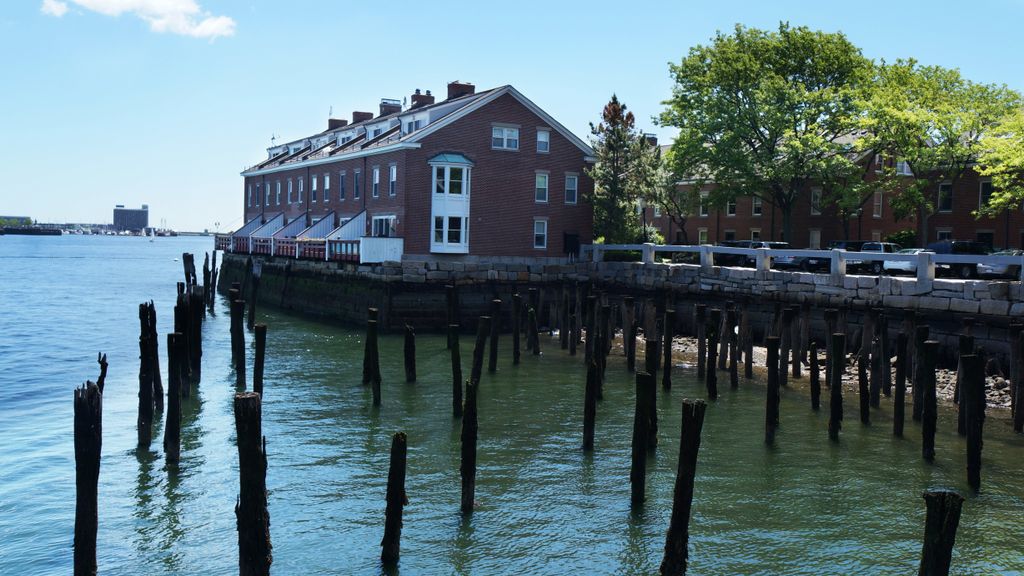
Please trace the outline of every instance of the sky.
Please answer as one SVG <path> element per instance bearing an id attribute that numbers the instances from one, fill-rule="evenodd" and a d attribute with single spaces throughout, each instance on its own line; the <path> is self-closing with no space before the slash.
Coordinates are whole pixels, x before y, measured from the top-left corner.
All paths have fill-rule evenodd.
<path id="1" fill-rule="evenodd" d="M 302 0 L 247 3 L 223 0 L 4 0 L 0 9 L 0 160 L 6 182 L 0 195 L 0 215 L 28 216 L 44 222 L 111 222 L 113 205 L 150 205 L 150 224 L 184 231 L 229 230 L 240 226 L 244 201 L 240 170 L 263 159 L 274 135 L 280 143 L 325 130 L 328 117 L 350 118 L 352 110 L 377 111 L 380 98 L 408 98 L 417 87 L 443 97 L 448 81 L 469 81 L 482 90 L 510 83 L 578 136 L 585 138 L 613 92 L 635 113 L 639 127 L 669 143 L 674 131 L 654 122 L 672 88 L 667 63 L 680 61 L 690 48 L 738 25 L 771 29 L 781 21 L 827 31 L 840 31 L 874 60 L 912 57 L 924 63 L 957 68 L 972 81 L 1004 84 L 1024 92 L 1024 38 L 1018 26 L 1024 19 L 1024 0 L 902 1 L 863 4 L 822 0 L 564 2 L 559 0 L 496 2 Z"/>

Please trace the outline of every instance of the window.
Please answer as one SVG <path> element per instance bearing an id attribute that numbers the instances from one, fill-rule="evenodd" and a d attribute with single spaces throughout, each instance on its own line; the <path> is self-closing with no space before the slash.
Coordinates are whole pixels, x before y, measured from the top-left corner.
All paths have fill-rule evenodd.
<path id="1" fill-rule="evenodd" d="M 699 216 L 704 217 L 710 216 L 709 215 L 708 198 L 709 194 L 708 192 L 700 192 Z"/>
<path id="2" fill-rule="evenodd" d="M 708 228 L 698 228 L 698 244 L 703 245 L 708 243 Z"/>
<path id="3" fill-rule="evenodd" d="M 519 132 L 518 128 L 495 126 L 492 129 L 492 149 L 518 150 L 519 146 Z"/>
<path id="4" fill-rule="evenodd" d="M 397 165 L 389 165 L 389 196 L 396 197 L 397 189 Z"/>
<path id="5" fill-rule="evenodd" d="M 988 205 L 991 195 L 993 190 L 991 181 L 982 181 L 979 186 L 979 209 L 981 209 Z"/>
<path id="6" fill-rule="evenodd" d="M 872 214 L 874 218 L 882 218 L 883 214 L 883 204 L 884 196 L 882 190 L 875 190 L 873 197 L 873 210 Z"/>
<path id="7" fill-rule="evenodd" d="M 298 180 L 298 203 L 303 203 L 304 184 L 304 180 L 301 176 Z"/>
<path id="8" fill-rule="evenodd" d="M 288 179 L 287 184 L 288 182 L 287 191 L 288 195 L 287 198 L 288 204 L 293 204 L 293 183 L 292 179 Z"/>
<path id="9" fill-rule="evenodd" d="M 881 172 L 884 166 L 883 158 L 881 154 L 875 154 L 874 159 L 874 166 L 876 172 Z"/>
<path id="10" fill-rule="evenodd" d="M 386 216 L 375 216 L 372 220 L 372 236 L 377 237 L 392 237 L 396 235 L 396 230 L 395 226 L 396 222 L 396 218 L 393 214 Z"/>
<path id="11" fill-rule="evenodd" d="M 822 189 L 818 187 L 813 187 L 810 191 L 810 215 L 821 215 L 821 209 Z"/>
<path id="12" fill-rule="evenodd" d="M 538 129 L 537 136 L 537 152 L 541 153 L 545 153 L 549 152 L 550 146 L 550 131 L 545 129 Z"/>
<path id="13" fill-rule="evenodd" d="M 339 171 L 338 189 L 338 193 L 339 201 L 344 201 L 346 192 L 345 190 L 346 172 L 344 171 Z"/>
<path id="14" fill-rule="evenodd" d="M 871 238 L 873 242 L 880 242 L 881 240 L 881 231 L 879 230 L 872 230 L 871 234 Z"/>
<path id="15" fill-rule="evenodd" d="M 761 232 L 760 228 L 751 228 L 751 240 L 754 241 L 760 241 L 761 239 Z"/>
<path id="16" fill-rule="evenodd" d="M 247 196 L 247 207 L 252 207 L 253 188 L 251 182 L 249 185 L 248 183 Z"/>
<path id="17" fill-rule="evenodd" d="M 434 243 L 456 245 L 463 243 L 464 227 L 465 218 L 461 216 L 434 216 Z"/>
<path id="18" fill-rule="evenodd" d="M 936 240 L 938 241 L 951 240 L 953 236 L 951 229 L 936 229 Z"/>
<path id="19" fill-rule="evenodd" d="M 548 173 L 537 173 L 535 179 L 535 202 L 545 203 L 548 202 Z"/>
<path id="20" fill-rule="evenodd" d="M 661 217 L 662 214 L 660 205 L 655 204 L 653 207 L 653 216 L 657 218 L 657 217 Z"/>
<path id="21" fill-rule="evenodd" d="M 377 127 L 373 129 L 370 134 L 370 139 L 372 139 L 378 137 L 382 132 L 382 128 Z"/>
<path id="22" fill-rule="evenodd" d="M 282 194 L 281 186 L 281 182 L 279 179 L 276 183 L 276 200 L 275 205 L 279 206 L 281 203 L 281 192 Z"/>
<path id="23" fill-rule="evenodd" d="M 726 216 L 735 216 L 737 207 L 736 201 L 735 199 L 731 199 L 727 201 L 726 208 Z"/>
<path id="24" fill-rule="evenodd" d="M 539 219 L 534 219 L 534 236 L 533 247 L 536 249 L 547 249 L 547 229 L 548 224 L 547 220 Z"/>
<path id="25" fill-rule="evenodd" d="M 329 202 L 330 192 L 330 173 L 323 173 L 323 197 L 325 203 Z"/>
<path id="26" fill-rule="evenodd" d="M 736 235 L 735 230 L 725 230 L 724 233 L 724 240 L 728 242 L 735 241 L 736 237 Z"/>
<path id="27" fill-rule="evenodd" d="M 265 187 L 265 199 L 264 206 L 270 206 L 271 192 L 271 187 L 268 183 Z"/>
<path id="28" fill-rule="evenodd" d="M 354 170 L 354 177 L 353 196 L 354 200 L 359 200 L 361 196 L 361 170 Z"/>
<path id="29" fill-rule="evenodd" d="M 312 203 L 316 203 L 318 199 L 318 177 L 314 174 L 311 178 L 311 188 L 310 199 Z"/>
<path id="30" fill-rule="evenodd" d="M 752 216 L 761 216 L 763 212 L 763 201 L 760 197 L 752 197 Z"/>
<path id="31" fill-rule="evenodd" d="M 471 169 L 469 165 L 459 164 L 432 164 L 433 175 L 431 206 L 432 229 L 431 238 L 431 251 L 445 253 L 468 253 L 469 241 L 468 233 L 470 200 L 470 181 Z"/>
<path id="32" fill-rule="evenodd" d="M 952 183 L 948 182 L 944 182 L 939 185 L 938 195 L 937 210 L 940 212 L 952 212 L 953 204 L 953 192 Z"/>
<path id="33" fill-rule="evenodd" d="M 440 194 L 451 194 L 458 195 L 463 194 L 464 186 L 464 176 L 468 170 L 461 167 L 455 166 L 435 166 L 435 180 L 434 185 L 435 193 Z"/>
<path id="34" fill-rule="evenodd" d="M 372 172 L 372 181 L 371 194 L 373 198 L 379 198 L 379 190 L 380 172 L 379 167 L 373 167 Z"/>
<path id="35" fill-rule="evenodd" d="M 577 204 L 578 192 L 578 176 L 574 174 L 566 174 L 565 191 L 565 204 Z"/>
<path id="36" fill-rule="evenodd" d="M 256 205 L 258 208 L 261 204 L 262 193 L 260 184 L 256 184 L 255 195 L 255 199 Z"/>
<path id="37" fill-rule="evenodd" d="M 905 161 L 897 161 L 895 165 L 895 172 L 899 175 L 912 176 L 913 174 L 910 169 L 909 164 Z"/>
<path id="38" fill-rule="evenodd" d="M 814 250 L 820 249 L 821 245 L 821 229 L 809 229 L 809 239 L 808 248 Z"/>
<path id="39" fill-rule="evenodd" d="M 412 133 L 415 129 L 415 123 L 414 121 L 410 121 L 405 123 L 405 133 L 407 134 Z"/>

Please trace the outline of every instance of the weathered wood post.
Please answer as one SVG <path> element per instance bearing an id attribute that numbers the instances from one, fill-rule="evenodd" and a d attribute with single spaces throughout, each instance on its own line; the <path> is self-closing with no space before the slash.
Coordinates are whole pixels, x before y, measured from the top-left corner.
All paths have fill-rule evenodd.
<path id="1" fill-rule="evenodd" d="M 189 320 L 189 341 L 190 348 L 189 355 L 190 363 L 191 384 L 199 385 L 201 379 L 202 357 L 202 328 L 204 317 L 203 297 L 199 292 L 200 288 L 194 285 L 188 296 L 189 302 L 188 308 Z"/>
<path id="2" fill-rule="evenodd" d="M 455 286 L 450 284 L 445 286 L 446 308 L 446 326 L 460 323 L 455 318 Z M 448 348 L 451 348 L 452 344 L 450 340 L 446 344 Z"/>
<path id="3" fill-rule="evenodd" d="M 152 429 L 154 402 L 153 401 L 152 362 L 149 354 L 150 346 L 147 332 L 139 338 L 140 358 L 137 428 L 139 449 L 149 449 L 152 438 Z"/>
<path id="4" fill-rule="evenodd" d="M 842 380 L 845 369 L 845 350 L 846 342 L 844 333 L 833 333 L 831 337 L 831 365 L 828 370 L 831 383 L 829 434 L 830 440 L 838 442 L 843 418 Z"/>
<path id="5" fill-rule="evenodd" d="M 876 408 L 880 408 L 880 399 L 882 387 L 882 375 L 881 371 L 882 363 L 882 340 L 880 332 L 882 325 L 882 321 L 879 314 L 875 311 L 872 311 L 873 323 L 872 321 L 873 330 L 871 346 L 870 380 L 870 406 Z"/>
<path id="6" fill-rule="evenodd" d="M 698 347 L 697 360 L 697 375 L 699 379 L 705 378 L 706 366 L 706 349 L 707 345 L 706 341 L 707 321 L 706 316 L 708 307 L 704 304 L 695 304 L 695 316 L 696 338 Z"/>
<path id="7" fill-rule="evenodd" d="M 862 314 L 861 342 L 859 351 L 858 362 L 858 391 L 860 414 L 860 420 L 865 425 L 870 423 L 870 400 L 869 367 L 871 359 L 870 351 L 872 344 L 872 319 L 870 314 L 866 312 Z"/>
<path id="8" fill-rule="evenodd" d="M 253 390 L 262 397 L 263 393 L 265 356 L 266 346 L 267 324 L 255 324 L 255 353 L 253 370 L 254 374 L 253 381 Z"/>
<path id="9" fill-rule="evenodd" d="M 686 574 L 688 555 L 688 526 L 691 514 L 696 464 L 700 445 L 702 428 L 706 407 L 705 401 L 685 399 L 682 405 L 682 419 L 678 465 L 673 497 L 673 504 L 669 527 L 667 532 L 664 556 L 660 568 L 660 575 L 665 576 L 680 576 Z"/>
<path id="10" fill-rule="evenodd" d="M 517 292 L 512 295 L 512 339 L 512 351 L 513 365 L 519 365 L 521 355 L 520 346 L 520 338 L 522 314 L 522 298 Z"/>
<path id="11" fill-rule="evenodd" d="M 716 357 L 718 338 L 718 332 L 721 321 L 721 310 L 717 309 L 711 309 L 709 316 L 709 320 L 705 328 L 705 332 L 707 336 L 707 350 L 705 382 L 709 400 L 715 400 L 718 396 L 717 380 Z"/>
<path id="12" fill-rule="evenodd" d="M 646 405 L 644 410 L 648 420 L 645 430 L 649 448 L 654 449 L 658 443 L 658 424 L 656 386 L 652 384 L 657 382 L 657 373 L 660 356 L 660 341 L 656 338 L 651 339 L 645 339 L 645 370 L 651 380 L 652 385 L 643 387 L 644 395 L 643 400 Z"/>
<path id="13" fill-rule="evenodd" d="M 649 336 L 645 335 L 645 371 L 656 380 L 660 362 L 659 352 L 660 350 L 660 343 L 653 334 Z"/>
<path id="14" fill-rule="evenodd" d="M 952 550 L 960 518 L 962 505 L 964 498 L 954 491 L 927 491 L 922 494 L 926 504 L 925 530 L 918 576 L 948 576 L 950 570 Z"/>
<path id="15" fill-rule="evenodd" d="M 528 342 L 532 342 L 532 354 L 536 356 L 541 354 L 539 338 L 539 329 L 537 319 L 537 310 L 531 306 L 528 312 Z M 590 340 L 590 336 L 588 333 L 588 341 Z"/>
<path id="16" fill-rule="evenodd" d="M 720 371 L 726 371 L 730 348 L 730 340 L 733 336 L 728 311 L 732 303 L 727 301 L 720 328 L 719 335 L 719 347 L 717 359 L 718 363 L 716 368 Z"/>
<path id="17" fill-rule="evenodd" d="M 765 443 L 771 446 L 774 442 L 776 429 L 779 423 L 780 377 L 780 338 L 776 336 L 769 336 L 766 340 L 766 366 L 768 374 L 767 380 L 765 424 Z"/>
<path id="18" fill-rule="evenodd" d="M 461 355 L 459 341 L 459 325 L 455 324 L 448 324 L 448 341 L 450 350 L 452 377 L 452 400 L 453 416 L 457 418 L 462 416 L 463 405 L 462 392 L 462 380 Z"/>
<path id="19" fill-rule="evenodd" d="M 77 576 L 94 576 L 97 572 L 97 555 L 96 551 L 98 522 L 98 479 L 100 470 L 102 439 L 102 394 L 97 385 L 87 381 L 82 387 L 74 389 L 74 438 L 76 489 L 76 501 L 73 552 L 73 573 Z"/>
<path id="20" fill-rule="evenodd" d="M 176 333 L 167 334 L 168 368 L 167 407 L 166 419 L 164 427 L 164 445 L 165 459 L 168 464 L 177 463 L 180 459 L 181 396 L 181 387 L 182 381 L 180 356 L 181 352 L 180 334 Z"/>
<path id="21" fill-rule="evenodd" d="M 642 505 L 645 499 L 646 469 L 646 458 L 649 445 L 648 432 L 649 415 L 647 412 L 648 404 L 645 400 L 648 396 L 648 388 L 654 388 L 655 380 L 653 376 L 639 371 L 636 375 L 636 401 L 634 417 L 632 441 L 632 453 L 630 474 L 631 492 L 631 503 L 634 507 Z"/>
<path id="22" fill-rule="evenodd" d="M 631 296 L 624 296 L 622 302 L 623 349 L 629 371 L 635 371 L 635 340 L 636 334 L 634 329 L 635 319 L 635 299 Z"/>
<path id="23" fill-rule="evenodd" d="M 587 373 L 585 390 L 584 405 L 583 446 L 583 451 L 593 451 L 594 439 L 596 415 L 597 387 L 598 387 L 599 369 L 596 362 L 591 362 L 587 367 Z"/>
<path id="24" fill-rule="evenodd" d="M 405 328 L 403 352 L 406 383 L 415 382 L 417 378 L 416 361 L 416 352 L 415 333 L 413 327 L 407 324 Z"/>
<path id="25" fill-rule="evenodd" d="M 596 327 L 597 323 L 597 312 L 596 308 L 597 300 L 597 295 L 592 293 L 586 298 L 585 321 L 586 339 L 584 343 L 585 363 L 589 364 L 594 358 L 596 350 L 597 331 Z"/>
<path id="26" fill-rule="evenodd" d="M 559 331 L 560 346 L 563 351 L 569 349 L 569 338 L 571 333 L 570 314 L 570 302 L 568 288 L 564 282 L 561 291 L 561 301 L 559 319 L 560 328 Z"/>
<path id="27" fill-rule="evenodd" d="M 809 380 L 812 410 L 817 411 L 820 409 L 820 398 L 821 392 L 820 375 L 817 340 L 811 339 L 809 343 Z"/>
<path id="28" fill-rule="evenodd" d="M 892 392 L 892 383 L 893 381 L 891 359 L 891 342 L 889 334 L 889 316 L 884 313 L 879 315 L 879 323 L 878 327 L 880 359 L 879 369 L 881 373 L 881 382 L 882 392 L 885 397 L 890 397 Z"/>
<path id="29" fill-rule="evenodd" d="M 234 398 L 234 410 L 239 458 L 239 494 L 235 509 L 238 534 L 240 575 L 244 576 L 269 575 L 272 559 L 270 533 L 270 518 L 267 506 L 266 478 L 267 460 L 261 421 L 261 396 L 252 392 L 236 394 Z"/>
<path id="30" fill-rule="evenodd" d="M 502 301 L 496 298 L 491 300 L 491 323 L 490 342 L 488 364 L 488 372 L 492 373 L 496 372 L 498 355 L 498 339 L 501 323 L 501 305 Z"/>
<path id="31" fill-rule="evenodd" d="M 806 363 L 810 340 L 810 318 L 811 308 L 809 302 L 805 301 L 800 304 L 799 321 L 799 335 L 798 339 L 799 345 L 799 356 L 794 363 L 794 371 L 793 375 L 796 379 L 800 377 L 800 371 L 803 363 Z"/>
<path id="32" fill-rule="evenodd" d="M 789 365 L 790 352 L 792 347 L 793 318 L 795 314 L 795 310 L 791 307 L 787 307 L 782 310 L 781 317 L 781 323 L 779 331 L 780 340 L 779 359 L 778 367 L 779 375 L 779 384 L 782 388 L 788 385 Z"/>
<path id="33" fill-rule="evenodd" d="M 921 387 L 923 403 L 922 412 L 922 454 L 924 459 L 929 462 L 934 461 L 935 453 L 935 439 L 937 415 L 936 381 L 935 370 L 939 341 L 929 340 L 924 342 L 921 348 L 919 358 L 920 362 L 919 379 L 915 387 Z"/>
<path id="34" fill-rule="evenodd" d="M 480 316 L 478 320 L 478 326 L 473 353 L 470 379 L 475 382 L 479 382 L 481 377 L 482 372 L 484 355 L 486 352 L 486 342 L 491 329 L 492 318 L 489 316 Z"/>
<path id="35" fill-rule="evenodd" d="M 964 388 L 962 392 L 962 401 L 965 405 L 967 434 L 967 474 L 969 486 L 976 492 L 980 490 L 981 478 L 980 474 L 981 466 L 981 458 L 986 401 L 984 368 L 982 358 L 974 353 L 961 358 L 965 371 Z"/>
<path id="36" fill-rule="evenodd" d="M 532 286 L 528 291 L 527 328 L 527 334 L 526 341 L 527 349 L 533 351 L 535 355 L 540 353 L 536 351 L 538 339 L 538 331 L 539 297 L 539 290 Z M 532 310 L 532 320 L 530 319 Z"/>
<path id="37" fill-rule="evenodd" d="M 751 312 L 749 302 L 745 299 L 741 313 L 740 328 L 740 335 L 743 346 L 743 355 L 745 360 L 744 367 L 744 377 L 748 379 L 753 379 L 753 337 L 751 331 Z"/>
<path id="38" fill-rule="evenodd" d="M 252 282 L 249 294 L 248 303 L 247 326 L 250 331 L 254 329 L 256 321 L 256 306 L 261 275 L 261 274 L 254 271 L 252 278 Z"/>
<path id="39" fill-rule="evenodd" d="M 789 364 L 792 378 L 800 378 L 802 375 L 802 368 L 801 363 L 804 346 L 801 336 L 802 325 L 801 314 L 801 308 L 797 306 L 790 307 L 791 312 L 790 333 L 790 345 Z"/>
<path id="40" fill-rule="evenodd" d="M 914 335 L 914 353 L 912 379 L 913 404 L 912 409 L 912 417 L 914 421 L 921 421 L 923 410 L 923 395 L 924 389 L 920 384 L 920 380 L 922 376 L 921 364 L 922 348 L 924 343 L 928 338 L 930 328 L 926 325 L 916 325 Z"/>
<path id="41" fill-rule="evenodd" d="M 477 394 L 480 381 L 471 379 L 466 383 L 465 402 L 462 420 L 461 439 L 461 512 L 466 515 L 473 511 L 475 496 L 476 464 L 478 426 L 477 403 Z M 474 353 L 474 358 L 478 354 Z"/>
<path id="42" fill-rule="evenodd" d="M 958 340 L 958 362 L 954 395 L 954 402 L 958 405 L 957 424 L 957 431 L 960 436 L 966 436 L 966 427 L 965 408 L 963 398 L 964 376 L 964 368 L 962 364 L 963 357 L 974 353 L 974 337 L 967 334 L 960 334 Z"/>
<path id="43" fill-rule="evenodd" d="M 244 308 L 245 302 L 241 300 L 232 301 L 230 310 L 231 316 L 232 354 L 236 376 L 236 387 L 244 390 L 246 385 L 245 378 L 245 359 L 243 322 Z"/>
<path id="44" fill-rule="evenodd" d="M 672 355 L 675 318 L 675 310 L 670 308 L 665 311 L 663 332 L 664 336 L 663 356 L 662 388 L 666 390 L 671 389 L 672 385 L 671 377 L 673 360 Z"/>
<path id="45" fill-rule="evenodd" d="M 738 389 L 738 343 L 739 337 L 736 333 L 737 323 L 737 314 L 735 306 L 731 306 L 727 311 L 727 324 L 729 327 L 729 332 L 728 336 L 729 340 L 729 358 L 728 367 L 730 383 L 730 389 Z"/>
<path id="46" fill-rule="evenodd" d="M 405 486 L 407 463 L 407 438 L 405 432 L 398 432 L 393 435 L 390 456 L 390 462 L 386 494 L 385 528 L 381 544 L 382 548 L 381 559 L 382 563 L 389 565 L 398 562 L 400 554 L 400 541 L 402 526 L 403 507 L 407 502 Z"/>
<path id="47" fill-rule="evenodd" d="M 375 350 L 377 347 L 377 308 L 368 308 L 368 315 L 366 336 L 364 344 L 364 350 L 362 374 L 362 384 L 365 385 L 371 383 L 376 375 L 379 374 L 379 365 L 375 365 Z"/>
<path id="48" fill-rule="evenodd" d="M 157 412 L 162 412 L 164 408 L 164 392 L 160 370 L 159 351 L 159 342 L 160 338 L 157 329 L 157 324 L 155 306 L 151 300 L 146 307 L 148 319 L 147 324 L 150 348 L 149 353 L 150 357 L 154 404 Z"/>
<path id="49" fill-rule="evenodd" d="M 825 310 L 823 314 L 826 326 L 826 339 L 825 343 L 826 363 L 826 372 L 825 383 L 827 387 L 831 387 L 832 382 L 831 369 L 833 365 L 832 358 L 833 347 L 832 349 L 831 335 L 837 332 L 838 310 L 830 308 Z"/>
<path id="50" fill-rule="evenodd" d="M 893 412 L 893 435 L 897 437 L 903 437 L 905 411 L 906 383 L 907 363 L 907 348 L 908 338 L 906 333 L 900 332 L 897 337 L 897 350 L 896 371 L 894 389 Z"/>

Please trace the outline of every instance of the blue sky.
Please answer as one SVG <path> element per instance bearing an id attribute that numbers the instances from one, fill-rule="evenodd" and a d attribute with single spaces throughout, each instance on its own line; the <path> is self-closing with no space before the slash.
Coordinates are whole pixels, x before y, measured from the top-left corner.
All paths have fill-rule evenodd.
<path id="1" fill-rule="evenodd" d="M 671 88 L 667 63 L 681 59 L 691 47 L 737 24 L 771 29 L 781 20 L 822 30 L 843 32 L 872 59 L 914 57 L 923 62 L 958 68 L 973 81 L 1002 83 L 1024 91 L 1024 42 L 1018 25 L 1024 20 L 1024 0 L 977 0 L 971 3 L 917 2 L 856 3 L 817 1 L 558 2 L 371 2 L 306 0 L 246 3 L 211 0 L 9 0 L 0 7 L 0 78 L 0 152 L 7 182 L 0 199 L 0 214 L 30 216 L 42 221 L 109 222 L 114 204 L 150 205 L 151 222 L 182 230 L 231 229 L 238 225 L 243 210 L 240 170 L 264 157 L 272 133 L 289 140 L 325 129 L 329 110 L 346 119 L 353 110 L 376 111 L 380 98 L 407 98 L 416 87 L 443 95 L 448 80 L 470 81 L 482 89 L 510 83 L 582 138 L 613 92 L 636 113 L 639 125 L 667 142 L 673 133 L 652 124 Z"/>

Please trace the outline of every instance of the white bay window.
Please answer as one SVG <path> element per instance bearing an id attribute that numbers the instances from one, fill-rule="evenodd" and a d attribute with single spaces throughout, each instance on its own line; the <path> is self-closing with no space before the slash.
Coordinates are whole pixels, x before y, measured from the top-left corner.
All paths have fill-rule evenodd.
<path id="1" fill-rule="evenodd" d="M 469 253 L 469 223 L 472 162 L 461 155 L 448 153 L 436 156 L 430 162 L 432 176 L 431 229 L 431 251 L 442 253 Z"/>

